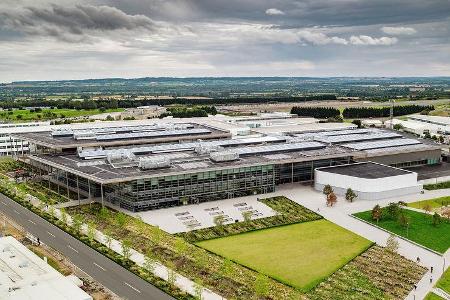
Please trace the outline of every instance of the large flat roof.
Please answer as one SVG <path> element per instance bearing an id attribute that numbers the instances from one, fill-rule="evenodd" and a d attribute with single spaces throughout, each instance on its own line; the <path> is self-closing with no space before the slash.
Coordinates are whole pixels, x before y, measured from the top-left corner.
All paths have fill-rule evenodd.
<path id="1" fill-rule="evenodd" d="M 114 128 L 109 128 L 110 134 L 103 134 L 94 133 L 95 138 L 89 139 L 75 139 L 73 135 L 63 136 L 64 135 L 53 136 L 51 131 L 41 132 L 34 132 L 18 133 L 13 136 L 47 148 L 54 149 L 72 149 L 80 147 L 97 147 L 102 146 L 106 147 L 144 144 L 177 142 L 183 140 L 212 139 L 217 139 L 231 137 L 230 133 L 213 127 L 192 123 L 188 123 L 192 125 L 192 128 L 188 128 L 175 130 L 167 129 L 135 129 L 134 126 L 130 126 L 128 133 L 121 130 L 115 133 Z M 86 132 L 86 130 L 76 130 L 73 132 Z"/>
<path id="2" fill-rule="evenodd" d="M 45 155 L 29 156 L 31 160 L 55 167 L 94 181 L 103 184 L 123 182 L 139 179 L 207 171 L 283 163 L 318 160 L 322 159 L 352 156 L 353 151 L 340 147 L 328 146 L 315 142 L 283 143 L 277 142 L 271 145 L 264 144 L 233 147 L 227 147 L 227 151 L 234 151 L 240 154 L 240 159 L 222 162 L 215 162 L 211 160 L 209 154 L 199 154 L 191 149 L 161 153 L 153 153 L 135 156 L 133 161 L 113 165 L 104 158 L 87 160 L 75 154 L 59 155 Z M 171 167 L 144 170 L 138 167 L 137 161 L 142 157 L 158 159 L 170 159 Z"/>
<path id="3" fill-rule="evenodd" d="M 398 176 L 412 173 L 412 172 L 388 166 L 371 162 L 365 162 L 363 163 L 359 163 L 344 165 L 318 168 L 318 170 L 325 172 L 361 178 L 372 179 L 383 178 L 387 177 Z"/>
<path id="4" fill-rule="evenodd" d="M 90 300 L 93 298 L 77 286 L 69 279 L 65 277 L 54 269 L 35 254 L 11 236 L 0 237 L 0 299 L 23 300 L 23 299 L 34 300 L 42 299 L 51 300 Z"/>

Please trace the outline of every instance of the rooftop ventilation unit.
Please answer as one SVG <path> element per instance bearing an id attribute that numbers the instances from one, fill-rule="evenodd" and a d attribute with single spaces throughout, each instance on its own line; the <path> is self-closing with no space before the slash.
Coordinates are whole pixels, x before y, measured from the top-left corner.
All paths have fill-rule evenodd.
<path id="1" fill-rule="evenodd" d="M 210 153 L 210 159 L 214 162 L 224 162 L 238 160 L 239 158 L 239 154 L 235 152 L 231 151 L 220 151 L 218 152 L 214 152 Z"/>
<path id="2" fill-rule="evenodd" d="M 72 136 L 73 134 L 73 130 L 70 128 L 59 128 L 61 129 L 56 129 L 51 132 L 52 137 L 65 137 Z"/>
<path id="3" fill-rule="evenodd" d="M 167 168 L 171 166 L 171 160 L 166 157 L 143 157 L 139 159 L 139 163 L 138 165 L 141 170 L 147 170 L 154 169 Z"/>
<path id="4" fill-rule="evenodd" d="M 96 135 L 96 133 L 92 131 L 88 130 L 90 131 L 78 131 L 73 133 L 73 136 L 75 140 L 80 140 L 95 139 Z"/>
<path id="5" fill-rule="evenodd" d="M 218 145 L 204 145 L 200 144 L 194 148 L 194 150 L 196 153 L 200 155 L 209 154 L 213 152 L 216 152 L 222 149 L 223 148 Z"/>
<path id="6" fill-rule="evenodd" d="M 107 159 L 108 163 L 113 164 L 117 164 L 131 162 L 135 159 L 135 157 L 133 153 L 129 151 L 117 151 L 119 152 L 114 152 L 107 155 Z"/>

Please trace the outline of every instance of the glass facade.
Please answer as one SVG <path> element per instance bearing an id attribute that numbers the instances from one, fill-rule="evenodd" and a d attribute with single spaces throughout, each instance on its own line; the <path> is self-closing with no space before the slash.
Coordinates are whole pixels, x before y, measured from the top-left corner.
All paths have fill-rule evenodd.
<path id="1" fill-rule="evenodd" d="M 45 187 L 56 191 L 60 194 L 71 199 L 77 199 L 94 198 L 103 200 L 133 211 L 139 211 L 157 208 L 204 202 L 238 197 L 255 194 L 261 194 L 275 191 L 275 186 L 280 184 L 296 182 L 305 182 L 312 181 L 314 177 L 314 169 L 319 167 L 351 163 L 351 156 L 300 162 L 272 164 L 204 171 L 187 174 L 172 175 L 140 179 L 114 184 L 107 184 L 101 185 L 85 178 L 32 160 L 33 173 L 37 175 L 35 179 Z"/>

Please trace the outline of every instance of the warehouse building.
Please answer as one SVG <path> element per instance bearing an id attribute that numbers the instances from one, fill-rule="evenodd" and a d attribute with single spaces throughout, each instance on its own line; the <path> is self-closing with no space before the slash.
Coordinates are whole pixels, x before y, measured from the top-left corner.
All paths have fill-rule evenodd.
<path id="1" fill-rule="evenodd" d="M 288 126 L 282 126 L 282 132 L 275 134 L 264 134 L 254 131 L 244 137 L 232 136 L 225 126 L 215 126 L 205 118 L 185 119 L 184 123 L 165 121 L 138 127 L 133 125 L 103 128 L 57 130 L 46 132 L 21 134 L 18 138 L 29 141 L 32 151 L 26 160 L 33 168 L 34 180 L 72 199 L 92 199 L 102 202 L 107 201 L 133 211 L 138 211 L 162 207 L 238 197 L 246 195 L 273 192 L 279 184 L 298 182 L 313 182 L 314 170 L 320 167 L 348 164 L 355 161 L 373 160 L 390 164 L 425 165 L 439 163 L 440 147 L 404 137 L 392 131 L 375 129 L 357 129 L 343 124 L 321 123 L 295 124 L 290 132 Z"/>
<path id="2" fill-rule="evenodd" d="M 42 299 L 49 300 L 92 300 L 92 297 L 77 286 L 71 278 L 64 276 L 54 269 L 37 255 L 11 236 L 0 237 L 0 299 L 19 300 L 38 300 Z"/>

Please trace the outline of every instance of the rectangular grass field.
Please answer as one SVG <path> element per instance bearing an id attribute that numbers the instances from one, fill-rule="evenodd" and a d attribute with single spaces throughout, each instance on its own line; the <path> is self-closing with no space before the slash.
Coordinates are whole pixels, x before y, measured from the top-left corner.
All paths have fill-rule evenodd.
<path id="1" fill-rule="evenodd" d="M 432 215 L 422 213 L 406 209 L 403 209 L 403 211 L 410 221 L 410 224 L 408 230 L 400 225 L 397 220 L 393 220 L 384 215 L 382 219 L 378 223 L 379 226 L 387 230 L 438 252 L 443 254 L 450 246 L 450 222 L 443 220 L 441 224 L 437 226 L 432 226 Z M 372 220 L 371 211 L 366 211 L 364 212 L 356 213 L 355 216 L 372 223 L 376 225 L 376 221 Z"/>
<path id="2" fill-rule="evenodd" d="M 443 206 L 450 205 L 450 196 L 444 196 L 446 197 L 442 197 L 425 200 L 410 203 L 406 204 L 410 207 L 411 207 L 419 209 L 423 209 L 428 205 L 433 209 L 439 208 Z"/>
<path id="3" fill-rule="evenodd" d="M 197 245 L 206 249 L 280 281 L 304 291 L 309 290 L 371 246 L 372 242 L 326 220 L 318 220 L 302 223 L 250 232 L 222 238 L 208 240 L 197 243 Z"/>

